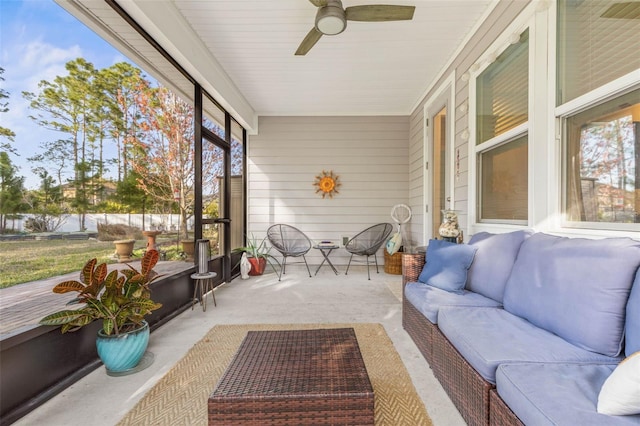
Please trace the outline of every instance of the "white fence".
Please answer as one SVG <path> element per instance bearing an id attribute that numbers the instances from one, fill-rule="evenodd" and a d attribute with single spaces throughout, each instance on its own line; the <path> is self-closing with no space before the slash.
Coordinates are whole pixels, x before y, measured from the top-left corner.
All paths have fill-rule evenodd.
<path id="1" fill-rule="evenodd" d="M 174 231 L 178 230 L 179 220 L 179 214 L 122 214 L 94 213 L 85 215 L 85 226 L 87 231 L 92 231 L 97 232 L 97 227 L 98 223 L 105 224 L 122 224 L 147 230 L 153 230 L 157 229 L 161 230 Z M 64 232 L 73 232 L 80 231 L 80 219 L 78 215 L 67 215 L 64 219 L 63 224 L 55 231 Z M 14 226 L 15 232 L 21 232 L 25 231 L 24 224 L 31 215 L 25 215 L 21 218 L 14 221 L 8 221 L 8 227 Z M 188 228 L 192 231 L 194 224 L 193 217 L 187 223 Z"/>

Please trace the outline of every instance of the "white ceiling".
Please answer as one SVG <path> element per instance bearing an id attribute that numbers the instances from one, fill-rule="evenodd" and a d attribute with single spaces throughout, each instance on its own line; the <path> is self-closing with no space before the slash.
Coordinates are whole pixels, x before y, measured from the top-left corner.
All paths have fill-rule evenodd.
<path id="1" fill-rule="evenodd" d="M 349 22 L 345 31 L 337 36 L 324 36 L 306 56 L 294 56 L 295 50 L 313 25 L 317 7 L 305 0 L 118 0 L 118 4 L 132 17 L 186 69 L 228 109 L 242 115 L 409 115 L 469 35 L 495 5 L 496 0 L 343 0 L 344 7 L 367 4 L 399 4 L 416 6 L 413 20 L 394 22 Z M 74 0 L 93 13 L 104 13 L 104 3 L 90 0 Z M 122 33 L 122 26 L 110 25 L 111 30 Z M 251 121 L 245 116 L 240 122 L 246 124 Z"/>

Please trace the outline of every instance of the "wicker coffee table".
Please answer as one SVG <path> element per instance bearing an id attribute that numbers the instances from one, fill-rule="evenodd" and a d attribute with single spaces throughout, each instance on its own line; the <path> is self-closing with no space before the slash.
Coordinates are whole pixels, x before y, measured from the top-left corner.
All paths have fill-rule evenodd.
<path id="1" fill-rule="evenodd" d="M 208 400 L 208 413 L 209 425 L 219 424 L 256 425 L 374 425 L 374 393 L 358 345 L 354 330 L 350 328 L 330 329 L 271 331 L 249 331 L 246 337 Z"/>

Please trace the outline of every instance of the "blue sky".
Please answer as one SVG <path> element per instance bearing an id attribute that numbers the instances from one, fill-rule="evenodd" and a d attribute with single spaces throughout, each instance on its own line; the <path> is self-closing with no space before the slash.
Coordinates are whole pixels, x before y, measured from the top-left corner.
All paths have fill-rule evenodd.
<path id="1" fill-rule="evenodd" d="M 12 156 L 12 162 L 20 168 L 18 174 L 26 178 L 25 186 L 32 190 L 39 185 L 38 179 L 31 173 L 32 165 L 28 164 L 27 158 L 37 153 L 40 142 L 59 139 L 60 134 L 42 129 L 27 117 L 32 113 L 28 107 L 28 103 L 22 96 L 23 91 L 37 92 L 37 83 L 42 80 L 52 81 L 58 75 L 66 75 L 65 63 L 79 57 L 85 58 L 97 68 L 108 67 L 118 62 L 129 61 L 119 52 L 86 27 L 52 0 L 0 0 L 0 67 L 4 68 L 2 87 L 9 95 L 9 112 L 0 114 L 0 124 L 16 133 L 14 145 L 20 156 Z"/>

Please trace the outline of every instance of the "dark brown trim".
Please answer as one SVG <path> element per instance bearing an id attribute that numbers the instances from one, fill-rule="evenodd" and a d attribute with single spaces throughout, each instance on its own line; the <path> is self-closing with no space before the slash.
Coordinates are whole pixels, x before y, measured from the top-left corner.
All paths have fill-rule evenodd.
<path id="1" fill-rule="evenodd" d="M 194 240 L 198 240 L 202 238 L 202 210 L 203 206 L 202 183 L 202 172 L 203 158 L 202 160 L 203 149 L 202 144 L 204 143 L 203 136 L 203 110 L 202 89 L 200 85 L 196 83 L 194 93 L 194 228 Z"/>
<path id="2" fill-rule="evenodd" d="M 224 194 L 225 200 L 223 213 L 225 218 L 231 218 L 231 202 L 231 164 L 232 160 L 231 155 L 231 148 L 232 132 L 231 117 L 229 113 L 225 111 L 225 140 L 227 147 L 224 154 L 224 173 L 225 177 L 224 182 Z M 223 247 L 224 247 L 224 254 L 226 261 L 224 265 L 224 277 L 228 279 L 231 275 L 231 266 L 230 262 L 231 248 L 231 228 L 230 223 L 224 223 L 223 226 L 225 227 Z"/>
<path id="3" fill-rule="evenodd" d="M 247 222 L 247 203 L 248 187 L 247 164 L 247 156 L 248 146 L 247 133 L 246 129 L 242 126 L 243 147 L 243 171 L 242 169 L 243 177 L 243 210 L 243 246 L 246 246 L 246 242 Z"/>

